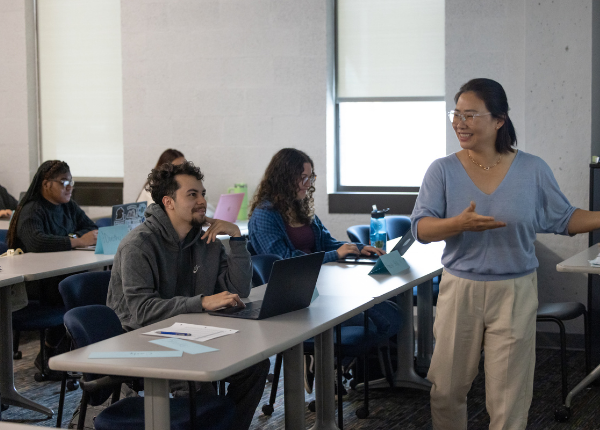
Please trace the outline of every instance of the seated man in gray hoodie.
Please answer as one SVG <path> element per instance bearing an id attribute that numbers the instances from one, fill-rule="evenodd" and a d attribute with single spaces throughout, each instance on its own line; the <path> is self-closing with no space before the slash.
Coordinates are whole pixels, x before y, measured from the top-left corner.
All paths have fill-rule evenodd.
<path id="1" fill-rule="evenodd" d="M 251 287 L 252 267 L 249 253 L 246 248 L 246 241 L 235 224 L 205 217 L 206 203 L 201 170 L 190 162 L 179 165 L 165 164 L 151 172 L 148 178 L 148 186 L 155 204 L 151 204 L 146 211 L 146 221 L 128 234 L 119 245 L 114 261 L 106 305 L 114 309 L 126 332 L 181 314 L 200 312 L 231 306 L 245 306 L 239 297 L 248 297 Z M 265 360 L 225 379 L 229 383 L 228 394 L 236 405 L 235 429 L 247 429 L 262 395 L 269 367 L 269 361 Z M 221 242 L 215 237 L 219 234 L 229 234 L 231 252 L 227 254 Z M 211 223 L 207 231 L 202 231 L 202 224 Z"/>

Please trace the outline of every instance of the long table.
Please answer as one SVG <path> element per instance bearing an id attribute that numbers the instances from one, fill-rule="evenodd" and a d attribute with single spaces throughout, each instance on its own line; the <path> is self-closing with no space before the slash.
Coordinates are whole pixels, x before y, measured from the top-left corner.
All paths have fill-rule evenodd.
<path id="1" fill-rule="evenodd" d="M 109 266 L 113 263 L 114 255 L 98 255 L 88 251 L 63 251 L 65 252 L 42 253 L 29 253 L 0 259 L 1 275 L 8 277 L 12 276 L 11 281 L 5 281 L 0 290 L 0 394 L 4 404 L 21 407 L 42 413 L 50 417 L 54 414 L 52 410 L 28 399 L 19 394 L 14 385 L 12 350 L 12 313 L 10 299 L 10 290 L 8 286 L 24 281 L 31 281 Z"/>
<path id="2" fill-rule="evenodd" d="M 373 306 L 373 299 L 366 297 L 344 297 L 320 296 L 308 308 L 260 321 L 245 320 L 212 316 L 205 313 L 181 315 L 50 359 L 49 366 L 55 370 L 72 370 L 89 373 L 144 377 L 145 397 L 145 426 L 147 430 L 166 429 L 170 428 L 168 379 L 203 381 L 219 380 L 259 362 L 282 351 L 284 358 L 285 421 L 286 429 L 305 430 L 305 419 L 303 383 L 303 341 L 315 335 L 317 361 L 330 364 L 331 372 L 321 372 L 322 383 L 316 383 L 316 400 L 319 405 L 315 428 L 335 428 L 334 416 L 333 357 L 333 327 L 351 317 Z M 204 342 L 208 346 L 219 349 L 218 351 L 196 355 L 185 354 L 179 358 L 117 359 L 88 359 L 89 353 L 98 352 L 165 350 L 161 347 L 148 342 L 157 338 L 141 334 L 151 330 L 168 327 L 176 322 L 180 322 L 236 329 L 238 333 Z M 254 288 L 249 300 L 259 299 L 264 292 L 264 287 Z"/>
<path id="3" fill-rule="evenodd" d="M 429 390 L 431 386 L 430 382 L 418 375 L 414 370 L 413 311 L 413 299 L 412 288 L 418 285 L 417 308 L 418 332 L 418 345 L 417 364 L 421 363 L 422 367 L 427 368 L 433 351 L 432 279 L 442 273 L 441 257 L 444 247 L 443 243 L 433 243 L 425 245 L 415 242 L 403 257 L 409 265 L 408 269 L 396 275 L 367 275 L 374 266 L 368 265 L 329 263 L 323 266 L 317 285 L 320 294 L 338 297 L 371 297 L 377 303 L 396 297 L 404 323 L 398 335 L 397 347 L 398 367 L 394 377 L 395 386 Z M 387 386 L 386 379 L 372 385 L 374 387 Z"/>
<path id="4" fill-rule="evenodd" d="M 600 247 L 596 244 L 568 259 L 557 264 L 557 271 L 562 272 L 568 272 L 588 274 L 588 301 L 587 305 L 588 317 L 588 325 L 587 329 L 590 336 L 590 355 L 592 367 L 596 367 L 600 362 L 600 291 L 593 284 L 598 282 L 598 275 L 600 275 L 600 267 L 590 266 L 589 261 L 594 259 L 600 254 Z"/>

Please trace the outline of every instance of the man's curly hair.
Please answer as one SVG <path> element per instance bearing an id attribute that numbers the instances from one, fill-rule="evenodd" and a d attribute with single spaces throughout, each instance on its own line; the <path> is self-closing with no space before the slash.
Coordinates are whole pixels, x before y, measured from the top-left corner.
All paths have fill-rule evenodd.
<path id="1" fill-rule="evenodd" d="M 256 208 L 268 202 L 272 204 L 273 209 L 277 210 L 287 224 L 295 222 L 309 225 L 314 219 L 314 203 L 313 194 L 315 190 L 314 186 L 309 187 L 305 198 L 301 200 L 297 199 L 299 184 L 304 168 L 304 163 L 310 163 L 314 170 L 314 164 L 311 158 L 304 152 L 293 148 L 284 148 L 275 154 L 271 160 L 252 200 L 250 211 L 250 217 Z"/>
<path id="2" fill-rule="evenodd" d="M 176 191 L 181 187 L 176 180 L 176 175 L 187 175 L 195 177 L 198 180 L 202 181 L 204 177 L 199 167 L 194 166 L 192 162 L 188 161 L 180 165 L 175 165 L 166 163 L 157 168 L 153 169 L 148 176 L 148 184 L 146 187 L 146 191 L 150 192 L 153 200 L 157 204 L 164 210 L 165 208 L 162 201 L 164 196 L 169 196 L 175 200 Z"/>

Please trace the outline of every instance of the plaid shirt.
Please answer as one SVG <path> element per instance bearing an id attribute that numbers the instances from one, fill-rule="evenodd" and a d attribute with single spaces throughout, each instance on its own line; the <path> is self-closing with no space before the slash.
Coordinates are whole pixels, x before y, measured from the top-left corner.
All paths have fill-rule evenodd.
<path id="1" fill-rule="evenodd" d="M 304 255 L 305 253 L 299 250 L 295 249 L 287 234 L 284 222 L 280 214 L 276 210 L 272 209 L 270 203 L 266 203 L 254 210 L 249 221 L 249 237 L 250 243 L 256 254 L 275 254 L 285 258 L 289 258 Z M 323 262 L 324 263 L 335 261 L 339 258 L 336 250 L 346 242 L 336 241 L 327 230 L 315 214 L 311 227 L 313 231 L 315 239 L 315 252 L 326 251 Z M 357 244 L 360 251 L 364 245 Z"/>

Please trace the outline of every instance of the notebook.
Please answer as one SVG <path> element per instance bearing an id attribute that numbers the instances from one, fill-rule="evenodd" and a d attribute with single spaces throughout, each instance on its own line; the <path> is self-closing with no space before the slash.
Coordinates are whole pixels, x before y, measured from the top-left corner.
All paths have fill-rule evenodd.
<path id="1" fill-rule="evenodd" d="M 215 311 L 209 312 L 210 315 L 259 320 L 306 308 L 310 305 L 324 257 L 324 252 L 319 252 L 282 260 L 275 261 L 273 265 L 263 300 L 248 303 L 245 308 L 231 307 Z"/>
<path id="2" fill-rule="evenodd" d="M 222 194 L 217 204 L 214 216 L 211 218 L 227 221 L 233 223 L 237 220 L 238 215 L 245 195 L 244 193 L 233 193 L 231 194 Z"/>
<path id="3" fill-rule="evenodd" d="M 349 255 L 344 258 L 336 261 L 341 263 L 360 264 L 368 264 L 375 265 L 379 257 L 380 256 L 375 255 L 371 256 L 363 256 Z M 398 251 L 401 256 L 408 250 L 415 240 L 410 229 L 396 244 L 390 252 Z"/>

